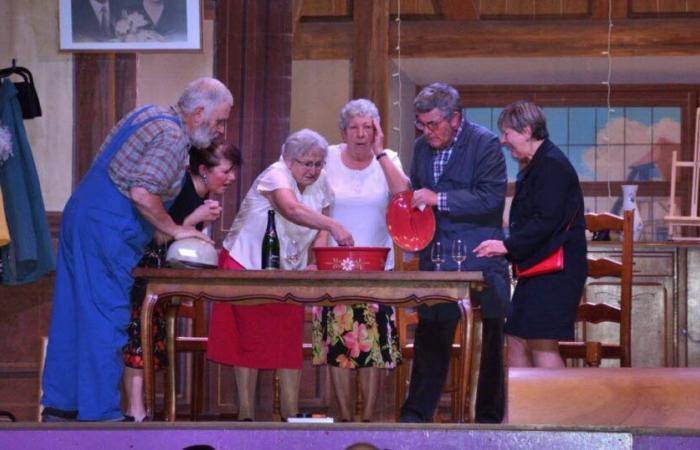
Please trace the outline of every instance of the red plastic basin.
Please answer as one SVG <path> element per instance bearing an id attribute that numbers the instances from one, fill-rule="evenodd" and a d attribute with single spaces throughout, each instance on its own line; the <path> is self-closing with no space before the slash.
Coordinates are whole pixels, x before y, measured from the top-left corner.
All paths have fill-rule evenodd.
<path id="1" fill-rule="evenodd" d="M 387 256 L 390 249 L 383 247 L 314 247 L 313 249 L 316 259 L 316 263 L 319 270 L 332 271 L 384 271 Z"/>

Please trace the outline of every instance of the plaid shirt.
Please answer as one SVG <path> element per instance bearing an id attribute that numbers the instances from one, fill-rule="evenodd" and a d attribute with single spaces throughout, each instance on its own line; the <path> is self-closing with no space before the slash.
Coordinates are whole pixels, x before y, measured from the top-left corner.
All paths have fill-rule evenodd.
<path id="1" fill-rule="evenodd" d="M 433 172 L 435 183 L 437 183 L 444 170 L 444 169 L 448 162 L 452 153 L 454 146 L 461 133 L 463 127 L 462 122 L 454 137 L 450 146 L 444 149 L 435 149 L 433 152 Z M 449 212 L 449 209 L 447 201 L 447 192 L 438 192 L 437 195 L 438 202 L 437 207 L 439 212 Z"/>
<path id="2" fill-rule="evenodd" d="M 130 188 L 141 187 L 165 201 L 174 199 L 180 191 L 188 159 L 189 137 L 184 126 L 168 120 L 157 119 L 147 123 L 136 130 L 115 154 L 109 164 L 109 174 L 111 179 L 122 194 L 130 198 Z M 174 107 L 166 108 L 154 107 L 143 111 L 136 120 L 136 123 L 157 115 L 166 115 L 177 119 L 182 124 L 180 111 Z M 104 150 L 125 120 L 132 115 L 133 110 L 111 130 L 100 151 Z"/>

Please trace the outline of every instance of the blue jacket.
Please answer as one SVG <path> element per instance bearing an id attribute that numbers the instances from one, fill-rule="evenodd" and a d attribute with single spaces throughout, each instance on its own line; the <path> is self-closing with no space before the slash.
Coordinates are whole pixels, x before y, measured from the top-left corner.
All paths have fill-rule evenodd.
<path id="1" fill-rule="evenodd" d="M 467 258 L 461 269 L 482 271 L 490 288 L 480 297 L 483 316 L 489 318 L 504 317 L 510 295 L 507 264 L 504 258 L 477 258 L 472 252 L 476 245 L 487 239 L 504 239 L 502 225 L 507 183 L 505 159 L 497 137 L 485 128 L 470 122 L 464 118 L 462 124 L 462 130 L 454 147 L 450 158 L 439 180 L 433 180 L 433 151 L 422 136 L 416 140 L 411 171 L 411 183 L 414 190 L 426 188 L 438 193 L 447 192 L 449 212 L 441 212 L 434 208 L 437 224 L 434 242 L 439 240 L 443 248 L 445 261 L 442 265 L 442 270 L 456 270 L 457 266 L 451 256 L 452 240 L 462 239 L 467 245 Z M 446 320 L 459 314 L 457 308 L 452 305 L 438 305 L 418 311 L 423 316 L 431 316 L 435 320 Z M 420 270 L 434 270 L 430 257 L 431 244 L 420 252 Z"/>
<path id="2" fill-rule="evenodd" d="M 21 108 L 17 96 L 17 90 L 11 81 L 4 79 L 0 88 L 0 120 L 4 126 L 8 127 L 12 136 L 13 146 L 13 155 L 0 168 L 0 181 L 8 226 L 12 242 L 8 245 L 0 248 L 3 266 L 2 283 L 7 284 L 19 284 L 32 282 L 48 272 L 54 269 L 54 257 L 41 190 L 30 147 L 24 127 Z"/>

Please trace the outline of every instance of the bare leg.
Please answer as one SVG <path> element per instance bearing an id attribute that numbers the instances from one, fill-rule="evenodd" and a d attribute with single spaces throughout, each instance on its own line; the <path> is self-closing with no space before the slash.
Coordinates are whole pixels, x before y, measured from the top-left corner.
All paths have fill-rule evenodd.
<path id="1" fill-rule="evenodd" d="M 301 374 L 301 370 L 297 369 L 277 369 L 277 373 L 279 377 L 280 383 L 281 416 L 284 418 L 289 417 L 294 417 L 298 412 L 298 402 Z"/>
<path id="2" fill-rule="evenodd" d="M 133 416 L 136 422 L 142 422 L 144 419 L 146 414 L 143 393 L 143 369 L 138 369 L 130 367 L 125 367 L 123 374 L 123 381 L 128 403 L 126 415 Z"/>
<path id="3" fill-rule="evenodd" d="M 528 344 L 527 340 L 511 335 L 506 335 L 506 339 L 508 348 L 507 357 L 507 367 L 532 367 L 533 365 L 530 359 Z"/>
<path id="4" fill-rule="evenodd" d="M 253 420 L 255 415 L 255 395 L 258 369 L 242 367 L 235 367 L 234 372 L 236 381 L 239 404 L 238 420 L 250 419 Z"/>
<path id="5" fill-rule="evenodd" d="M 364 408 L 362 416 L 362 421 L 372 421 L 376 403 L 379 380 L 379 369 L 374 367 L 369 367 L 365 368 L 359 369 L 360 382 L 362 390 L 364 402 Z"/>
<path id="6" fill-rule="evenodd" d="M 351 408 L 351 369 L 330 366 L 330 372 L 339 406 L 342 421 L 353 421 L 353 414 Z"/>
<path id="7" fill-rule="evenodd" d="M 565 366 L 564 362 L 559 352 L 558 341 L 554 340 L 537 339 L 527 340 L 532 354 L 533 365 L 536 367 L 549 368 L 564 368 Z"/>

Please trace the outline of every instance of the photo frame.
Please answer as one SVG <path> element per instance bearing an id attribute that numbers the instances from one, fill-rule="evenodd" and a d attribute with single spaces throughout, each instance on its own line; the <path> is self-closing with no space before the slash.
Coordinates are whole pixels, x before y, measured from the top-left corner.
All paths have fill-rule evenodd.
<path id="1" fill-rule="evenodd" d="M 201 50 L 202 43 L 201 18 L 201 0 L 59 0 L 59 20 L 60 50 L 73 51 L 172 51 L 182 50 L 191 51 Z"/>

